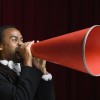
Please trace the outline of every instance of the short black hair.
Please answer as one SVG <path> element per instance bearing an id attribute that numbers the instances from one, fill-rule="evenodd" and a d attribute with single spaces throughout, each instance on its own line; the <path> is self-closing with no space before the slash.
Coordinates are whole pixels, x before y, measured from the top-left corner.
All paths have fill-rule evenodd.
<path id="1" fill-rule="evenodd" d="M 13 28 L 18 29 L 14 26 L 10 25 L 8 25 L 0 27 L 0 43 L 4 42 L 3 41 L 3 34 L 4 30 L 9 28 Z"/>

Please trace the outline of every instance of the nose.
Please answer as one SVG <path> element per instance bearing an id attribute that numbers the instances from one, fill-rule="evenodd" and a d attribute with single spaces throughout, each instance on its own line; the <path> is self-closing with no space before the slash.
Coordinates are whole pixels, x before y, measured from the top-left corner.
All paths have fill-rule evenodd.
<path id="1" fill-rule="evenodd" d="M 18 44 L 19 48 L 23 43 L 22 41 L 19 41 Z"/>

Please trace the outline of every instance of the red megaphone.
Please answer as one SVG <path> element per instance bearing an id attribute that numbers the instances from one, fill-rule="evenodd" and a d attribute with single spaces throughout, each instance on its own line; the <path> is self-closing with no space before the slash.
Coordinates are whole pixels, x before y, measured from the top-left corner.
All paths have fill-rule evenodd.
<path id="1" fill-rule="evenodd" d="M 47 61 L 62 65 L 63 66 L 67 67 L 83 72 L 88 73 L 94 76 L 100 76 L 100 27 L 99 25 L 95 25 L 90 28 L 87 28 L 82 30 L 76 31 L 71 33 L 56 37 L 42 41 L 38 43 L 32 44 L 31 49 L 33 55 L 40 58 L 47 60 Z"/>

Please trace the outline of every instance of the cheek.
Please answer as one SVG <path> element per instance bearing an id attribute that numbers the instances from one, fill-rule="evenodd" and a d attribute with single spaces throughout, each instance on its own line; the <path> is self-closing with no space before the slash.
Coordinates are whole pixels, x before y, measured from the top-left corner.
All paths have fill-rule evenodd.
<path id="1" fill-rule="evenodd" d="M 13 52 L 11 53 L 15 52 L 16 46 L 17 48 L 16 44 L 6 43 L 6 45 L 4 47 L 5 51 L 8 52 Z"/>

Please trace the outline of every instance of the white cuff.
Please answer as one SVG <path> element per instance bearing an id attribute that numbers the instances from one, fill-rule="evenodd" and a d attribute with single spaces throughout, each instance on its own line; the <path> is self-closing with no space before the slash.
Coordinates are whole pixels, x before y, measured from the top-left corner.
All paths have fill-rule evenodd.
<path id="1" fill-rule="evenodd" d="M 46 81 L 52 80 L 52 76 L 49 72 L 48 74 L 42 76 L 42 79 Z"/>

